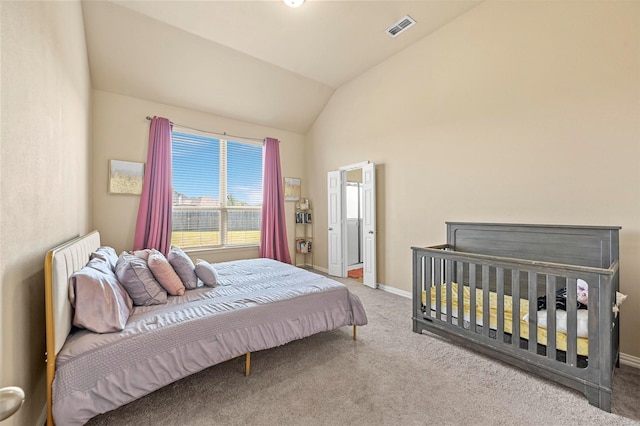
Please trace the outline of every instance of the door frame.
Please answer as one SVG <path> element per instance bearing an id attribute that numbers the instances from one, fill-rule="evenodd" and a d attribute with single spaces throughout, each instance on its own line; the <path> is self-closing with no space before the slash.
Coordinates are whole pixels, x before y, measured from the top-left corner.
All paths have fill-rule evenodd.
<path id="1" fill-rule="evenodd" d="M 362 167 L 362 188 L 363 192 L 362 197 L 363 218 L 362 231 L 363 266 L 364 270 L 363 279 L 363 283 L 367 286 L 373 288 L 377 288 L 377 256 L 376 199 L 375 166 L 373 162 Z"/>
<path id="2" fill-rule="evenodd" d="M 339 268 L 335 268 L 336 270 L 340 270 L 340 277 L 347 277 L 348 271 L 348 267 L 346 259 L 347 254 L 346 221 L 346 175 L 349 170 L 361 169 L 365 166 L 371 165 L 375 168 L 375 164 L 369 161 L 364 161 L 362 162 L 356 163 L 340 167 L 338 170 L 340 173 L 340 226 L 341 230 L 340 234 L 341 244 L 340 250 L 341 264 Z M 376 271 L 377 267 L 377 260 L 375 254 L 373 256 L 373 265 L 366 265 L 367 259 L 363 257 L 363 268 L 370 266 L 369 270 L 373 269 L 373 273 L 372 277 L 374 282 L 365 284 L 373 288 L 377 288 L 377 275 Z M 363 241 L 360 242 L 361 246 L 364 246 Z M 328 257 L 331 258 L 331 253 L 328 253 Z M 372 250 L 376 250 L 375 246 Z M 330 249 L 331 245 L 327 248 Z M 375 204 L 373 208 L 375 209 Z"/>
<path id="3" fill-rule="evenodd" d="M 340 171 L 329 171 L 327 174 L 327 182 L 328 200 L 327 198 L 328 212 L 327 219 L 328 231 L 327 248 L 328 274 L 333 276 L 345 277 L 344 268 L 343 245 L 344 240 L 343 233 L 342 219 L 343 213 L 343 184 L 344 172 Z"/>

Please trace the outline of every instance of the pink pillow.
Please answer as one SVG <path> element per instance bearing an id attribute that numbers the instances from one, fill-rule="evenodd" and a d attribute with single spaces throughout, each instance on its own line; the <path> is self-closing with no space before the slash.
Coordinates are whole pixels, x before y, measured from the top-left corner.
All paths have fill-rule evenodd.
<path id="1" fill-rule="evenodd" d="M 149 268 L 162 287 L 170 294 L 175 296 L 183 295 L 185 291 L 185 287 L 176 272 L 163 254 L 159 251 L 153 250 L 147 260 Z"/>
<path id="2" fill-rule="evenodd" d="M 139 258 L 146 260 L 144 261 L 148 260 L 149 255 L 151 254 L 153 250 L 151 249 L 143 249 L 139 250 L 135 250 L 131 253 L 134 255 Z"/>

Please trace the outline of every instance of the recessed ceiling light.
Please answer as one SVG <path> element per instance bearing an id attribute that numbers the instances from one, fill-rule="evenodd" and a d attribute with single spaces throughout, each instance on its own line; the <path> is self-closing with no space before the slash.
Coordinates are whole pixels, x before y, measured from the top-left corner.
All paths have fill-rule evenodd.
<path id="1" fill-rule="evenodd" d="M 283 0 L 284 3 L 290 7 L 295 8 L 296 8 L 302 5 L 304 1 L 305 0 Z"/>

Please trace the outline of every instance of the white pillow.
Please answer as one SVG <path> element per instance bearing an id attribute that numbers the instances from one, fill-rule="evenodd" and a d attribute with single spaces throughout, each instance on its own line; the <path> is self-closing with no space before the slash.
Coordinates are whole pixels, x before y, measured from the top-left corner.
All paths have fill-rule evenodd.
<path id="1" fill-rule="evenodd" d="M 579 309 L 577 312 L 577 333 L 578 337 L 588 338 L 588 310 L 584 309 Z M 556 330 L 566 334 L 567 330 L 567 313 L 563 310 L 556 310 Z M 618 314 L 620 305 L 626 300 L 627 295 L 617 292 L 616 293 L 616 302 L 612 309 L 616 317 Z M 538 317 L 538 327 L 547 329 L 547 311 L 545 310 L 538 311 L 537 319 Z M 529 316 L 527 313 L 523 318 L 524 321 L 529 321 Z"/>
<path id="2" fill-rule="evenodd" d="M 211 264 L 206 261 L 201 259 L 196 259 L 195 272 L 197 276 L 206 286 L 213 287 L 217 286 L 218 279 L 218 275 L 216 270 Z"/>
<path id="3" fill-rule="evenodd" d="M 577 333 L 578 337 L 588 338 L 588 309 L 579 309 L 577 312 Z M 567 334 L 567 312 L 563 310 L 556 310 L 556 331 Z M 537 324 L 539 328 L 547 329 L 547 310 L 541 310 L 537 312 Z M 526 314 L 523 318 L 524 321 L 529 321 L 529 314 Z"/>

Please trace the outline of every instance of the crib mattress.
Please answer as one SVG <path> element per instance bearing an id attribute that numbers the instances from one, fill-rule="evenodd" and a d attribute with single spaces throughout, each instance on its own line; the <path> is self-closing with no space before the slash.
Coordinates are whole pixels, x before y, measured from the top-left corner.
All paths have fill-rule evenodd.
<path id="1" fill-rule="evenodd" d="M 523 319 L 529 312 L 529 301 L 526 299 L 520 299 L 520 338 L 529 339 L 529 322 Z M 512 334 L 513 317 L 512 308 L 513 304 L 512 297 L 504 294 L 504 332 Z M 496 292 L 490 292 L 490 329 L 497 330 L 498 302 L 498 298 Z M 476 289 L 476 325 L 483 325 L 483 293 L 482 289 Z M 470 321 L 470 289 L 467 285 L 463 287 L 464 301 L 464 320 Z M 453 317 L 457 317 L 458 309 L 458 288 L 456 283 L 451 284 L 452 291 L 451 306 Z M 588 356 L 588 338 L 577 337 L 577 353 L 584 356 Z M 556 349 L 566 351 L 567 347 L 567 334 L 560 332 L 556 332 Z M 537 327 L 537 340 L 539 344 L 546 346 L 548 334 L 546 328 Z M 446 285 L 440 286 L 441 294 L 441 313 L 446 314 Z M 430 307 L 433 312 L 436 308 L 436 291 L 432 290 Z M 426 306 L 426 291 L 422 292 L 422 303 Z"/>

